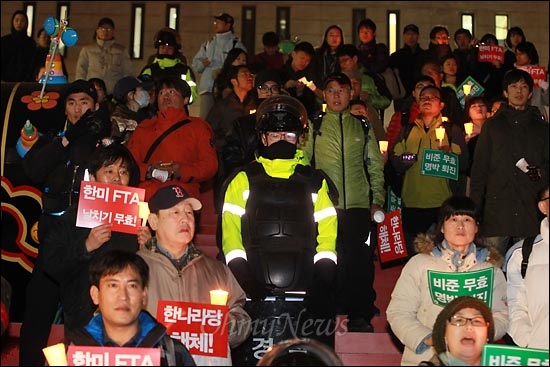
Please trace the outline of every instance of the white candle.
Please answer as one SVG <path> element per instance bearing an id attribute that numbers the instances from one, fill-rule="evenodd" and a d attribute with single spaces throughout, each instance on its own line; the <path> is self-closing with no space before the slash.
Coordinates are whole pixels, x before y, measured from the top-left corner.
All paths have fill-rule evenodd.
<path id="1" fill-rule="evenodd" d="M 68 365 L 66 352 L 64 343 L 59 343 L 54 345 L 44 348 L 42 350 L 45 356 L 49 366 L 66 366 Z"/>
<path id="2" fill-rule="evenodd" d="M 379 142 L 380 152 L 383 154 L 387 151 L 388 147 L 388 141 L 382 140 L 380 141 Z"/>
<path id="3" fill-rule="evenodd" d="M 471 122 L 467 122 L 469 123 L 464 123 L 464 126 L 466 134 L 469 136 L 472 134 L 473 130 L 473 123 Z"/>
<path id="4" fill-rule="evenodd" d="M 439 142 L 439 146 L 441 146 L 442 145 L 442 141 L 445 135 L 445 129 L 443 126 L 439 126 L 441 127 L 436 128 L 436 138 Z"/>
<path id="5" fill-rule="evenodd" d="M 228 292 L 220 289 L 216 289 L 218 290 L 211 290 L 210 293 L 210 303 L 214 305 L 223 305 L 223 306 L 227 304 Z"/>
<path id="6" fill-rule="evenodd" d="M 139 216 L 142 220 L 142 226 L 146 226 L 146 222 L 150 213 L 147 202 L 139 202 Z"/>
<path id="7" fill-rule="evenodd" d="M 470 94 L 471 90 L 471 85 L 469 84 L 464 84 L 463 87 L 464 94 L 467 96 Z"/>

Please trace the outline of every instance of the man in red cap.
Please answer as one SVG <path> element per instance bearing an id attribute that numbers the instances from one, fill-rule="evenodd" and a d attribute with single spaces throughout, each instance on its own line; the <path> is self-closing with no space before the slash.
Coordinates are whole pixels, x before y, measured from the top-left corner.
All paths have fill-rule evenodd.
<path id="1" fill-rule="evenodd" d="M 228 267 L 223 263 L 202 253 L 192 242 L 195 232 L 195 213 L 203 207 L 200 201 L 193 197 L 180 185 L 173 184 L 158 189 L 148 202 L 150 213 L 148 220 L 150 226 L 155 231 L 155 235 L 138 253 L 150 267 L 150 285 L 148 295 L 147 310 L 153 315 L 157 315 L 158 300 L 166 300 L 201 303 L 210 303 L 210 290 L 221 289 L 228 292 L 227 306 L 228 310 L 228 356 L 223 357 L 192 355 L 198 365 L 232 365 L 229 349 L 241 345 L 251 332 L 251 318 L 244 309 L 246 295 Z"/>

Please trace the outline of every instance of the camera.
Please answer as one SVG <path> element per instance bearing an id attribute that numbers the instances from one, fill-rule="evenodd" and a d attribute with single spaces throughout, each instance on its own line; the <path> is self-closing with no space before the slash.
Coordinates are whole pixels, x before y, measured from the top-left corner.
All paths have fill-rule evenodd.
<path id="1" fill-rule="evenodd" d="M 407 162 L 413 162 L 417 161 L 417 154 L 411 153 L 405 153 L 401 155 L 401 160 Z"/>

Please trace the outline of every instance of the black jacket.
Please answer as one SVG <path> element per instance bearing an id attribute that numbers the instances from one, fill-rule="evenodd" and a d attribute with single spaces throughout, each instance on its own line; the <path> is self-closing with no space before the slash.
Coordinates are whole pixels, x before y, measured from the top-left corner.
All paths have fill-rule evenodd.
<path id="1" fill-rule="evenodd" d="M 540 219 L 537 206 L 539 191 L 548 187 L 549 173 L 549 124 L 541 118 L 539 109 L 530 105 L 523 110 L 516 110 L 506 104 L 500 108 L 495 115 L 485 122 L 478 137 L 471 172 L 471 197 L 482 212 L 482 218 L 480 228 L 481 235 L 490 237 L 499 236 L 526 237 L 538 235 Z M 529 163 L 540 168 L 542 177 L 537 181 L 531 180 L 528 175 L 515 166 L 522 157 Z"/>
<path id="2" fill-rule="evenodd" d="M 77 206 L 72 206 L 68 212 L 59 218 L 54 227 L 50 229 L 44 243 L 40 248 L 43 259 L 45 273 L 59 283 L 61 303 L 64 314 L 65 329 L 70 329 L 82 327 L 90 321 L 96 309 L 90 297 L 89 264 L 93 258 L 102 256 L 107 252 L 115 249 L 136 252 L 139 248 L 136 235 L 118 232 L 112 232 L 112 238 L 95 251 L 88 253 L 86 249 L 85 242 L 91 230 L 90 228 L 75 227 L 77 210 Z"/>

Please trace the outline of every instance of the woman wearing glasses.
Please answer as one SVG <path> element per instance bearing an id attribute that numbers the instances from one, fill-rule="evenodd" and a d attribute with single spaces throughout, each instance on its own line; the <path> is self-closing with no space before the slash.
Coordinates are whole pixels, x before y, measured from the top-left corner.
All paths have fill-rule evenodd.
<path id="1" fill-rule="evenodd" d="M 394 333 L 405 346 L 401 365 L 416 365 L 431 358 L 433 354 L 441 352 L 441 344 L 438 344 L 437 335 L 432 329 L 437 316 L 445 306 L 449 307 L 454 299 L 460 295 L 468 295 L 485 301 L 491 308 L 494 320 L 491 324 L 495 331 L 486 337 L 497 340 L 503 337 L 508 328 L 508 308 L 506 302 L 506 280 L 500 266 L 503 258 L 498 251 L 484 242 L 478 235 L 478 220 L 477 209 L 473 201 L 468 197 L 455 195 L 449 198 L 442 204 L 437 224 L 433 234 L 419 234 L 415 240 L 415 246 L 418 253 L 410 259 L 404 267 L 392 293 L 390 302 L 386 311 L 388 321 Z M 473 318 L 472 314 L 463 314 L 462 317 Z"/>
<path id="2" fill-rule="evenodd" d="M 436 353 L 430 360 L 421 362 L 421 366 L 451 366 L 466 365 L 477 366 L 481 365 L 482 346 L 487 343 L 492 343 L 494 339 L 494 322 L 491 310 L 485 302 L 476 298 L 465 296 L 454 298 L 438 315 L 434 325 L 432 338 Z"/>

